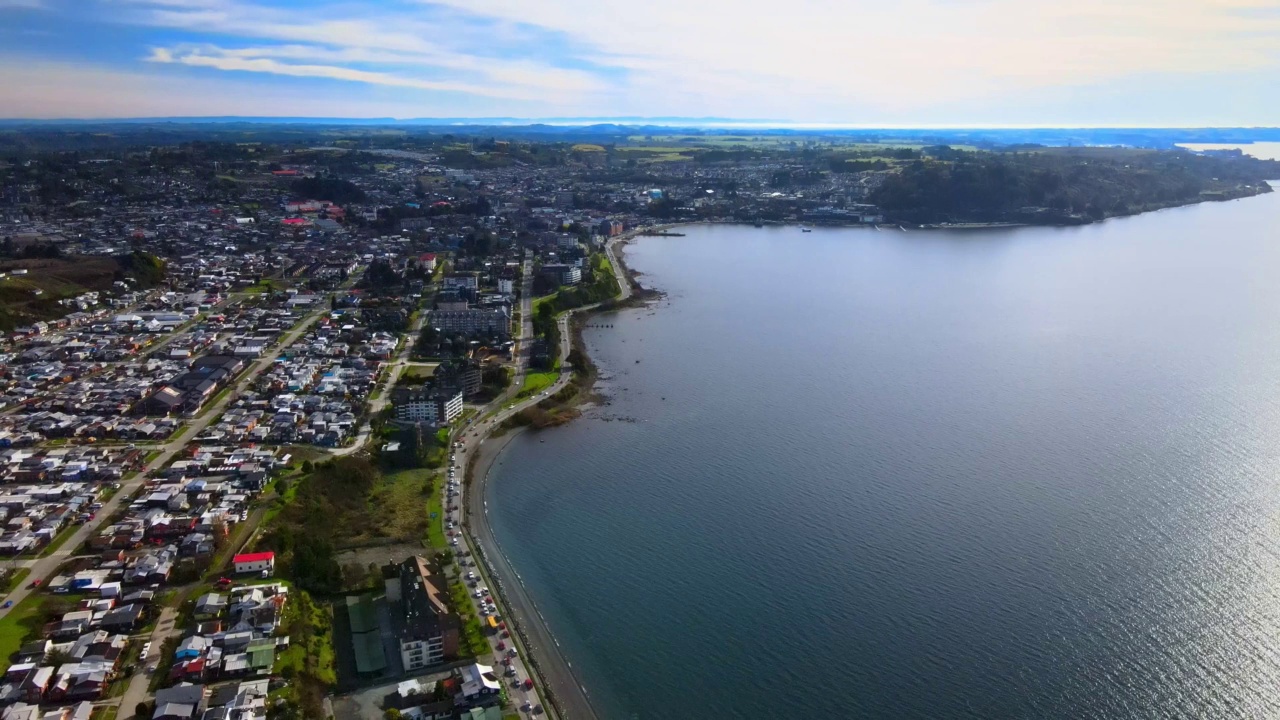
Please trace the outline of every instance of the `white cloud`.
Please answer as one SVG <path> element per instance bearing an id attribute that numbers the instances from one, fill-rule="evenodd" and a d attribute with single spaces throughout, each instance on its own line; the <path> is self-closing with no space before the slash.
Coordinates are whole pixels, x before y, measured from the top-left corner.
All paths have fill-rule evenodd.
<path id="1" fill-rule="evenodd" d="M 320 78 L 429 91 L 452 92 L 514 100 L 539 100 L 538 95 L 514 86 L 498 87 L 443 81 L 435 81 L 331 65 L 321 65 L 282 63 L 274 59 L 261 57 L 249 57 L 222 53 L 206 54 L 200 51 L 173 52 L 164 48 L 155 48 L 147 60 L 158 63 L 171 63 L 229 71 L 239 71 L 298 77 Z"/>
<path id="2" fill-rule="evenodd" d="M 362 99 L 357 104 L 347 97 L 281 88 L 265 92 L 260 83 L 214 80 L 193 83 L 190 79 L 143 72 L 116 71 L 75 63 L 41 62 L 28 58 L 0 55 L 0 104 L 6 118 L 83 118 L 240 115 L 247 116 L 279 115 L 345 117 L 407 117 L 430 113 L 430 106 L 412 104 L 397 100 Z"/>
<path id="3" fill-rule="evenodd" d="M 429 90 L 447 89 L 487 96 L 568 103 L 583 94 L 604 91 L 604 86 L 591 73 L 554 66 L 536 59 L 487 57 L 447 47 L 427 38 L 449 35 L 449 28 L 429 24 L 413 16 L 328 16 L 318 11 L 310 15 L 254 6 L 229 0 L 133 0 L 137 4 L 148 6 L 142 14 L 130 16 L 133 20 L 165 27 L 283 43 L 272 46 L 259 44 L 249 48 L 227 48 L 210 45 L 167 48 L 178 62 L 220 69 L 340 79 Z M 448 83 L 403 73 L 394 74 L 366 67 L 342 73 L 343 66 L 352 64 L 409 66 L 424 71 L 451 71 L 464 74 Z M 308 61 L 325 64 L 326 70 L 278 62 L 258 62 L 264 60 Z"/>
<path id="4" fill-rule="evenodd" d="M 265 0 L 113 0 L 112 21 L 168 29 L 207 43 L 165 44 L 148 57 L 155 63 L 273 76 L 326 78 L 430 98 L 444 92 L 513 103 L 498 114 L 737 116 L 854 123 L 947 121 L 947 109 L 1026 109 L 1023 103 L 1044 102 L 1045 111 L 1061 112 L 1063 100 L 1129 106 L 1176 95 L 1178 79 L 1263 77 L 1280 69 L 1280 0 L 789 0 L 644 0 L 419 0 L 421 7 L 319 2 L 302 10 L 264 7 Z M 1254 80 L 1235 97 L 1270 93 L 1271 88 Z M 1122 85 L 1129 90 L 1123 97 L 1107 95 Z M 1152 78 L 1149 89 L 1136 80 Z"/>
<path id="5" fill-rule="evenodd" d="M 44 0 L 0 0 L 0 10 L 13 8 L 14 9 L 41 9 L 45 7 Z"/>
<path id="6" fill-rule="evenodd" d="M 653 88 L 669 86 L 685 94 L 709 93 L 739 107 L 817 106 L 832 98 L 842 107 L 923 108 L 980 95 L 1012 95 L 1029 88 L 1088 84 L 1148 73 L 1192 73 L 1238 71 L 1277 66 L 1280 57 L 1280 18 L 1247 17 L 1239 11 L 1280 6 L 1275 0 L 941 0 L 845 0 L 795 0 L 786 3 L 734 0 L 560 0 L 541 4 L 518 0 L 432 0 L 457 9 L 563 32 L 573 40 L 599 47 L 598 61 L 635 68 Z"/>

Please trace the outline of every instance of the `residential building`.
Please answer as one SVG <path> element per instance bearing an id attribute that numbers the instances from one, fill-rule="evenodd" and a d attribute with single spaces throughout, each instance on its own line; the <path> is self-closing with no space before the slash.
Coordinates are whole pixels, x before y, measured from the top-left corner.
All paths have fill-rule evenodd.
<path id="1" fill-rule="evenodd" d="M 408 672 L 438 664 L 457 655 L 459 644 L 459 619 L 450 609 L 447 600 L 447 582 L 445 578 L 432 572 L 424 557 L 414 556 L 397 565 L 393 564 L 383 569 L 388 603 L 403 616 L 402 628 L 397 640 L 401 654 L 402 666 Z"/>
<path id="2" fill-rule="evenodd" d="M 428 320 L 436 330 L 447 333 L 482 334 L 509 336 L 511 331 L 511 316 L 507 307 L 492 309 L 437 310 L 430 313 Z"/>
<path id="3" fill-rule="evenodd" d="M 240 554 L 235 556 L 233 560 L 236 574 L 253 573 L 261 573 L 265 571 L 268 575 L 274 573 L 274 552 L 266 552 Z"/>
<path id="4" fill-rule="evenodd" d="M 404 421 L 429 423 L 433 425 L 443 425 L 450 422 L 461 414 L 463 409 L 463 392 L 457 388 L 413 387 L 398 386 L 393 392 L 393 405 L 395 409 L 396 419 Z"/>
<path id="5" fill-rule="evenodd" d="M 565 264 L 547 264 L 542 266 L 542 273 L 552 278 L 560 285 L 575 285 L 581 283 L 581 269 L 577 266 Z"/>

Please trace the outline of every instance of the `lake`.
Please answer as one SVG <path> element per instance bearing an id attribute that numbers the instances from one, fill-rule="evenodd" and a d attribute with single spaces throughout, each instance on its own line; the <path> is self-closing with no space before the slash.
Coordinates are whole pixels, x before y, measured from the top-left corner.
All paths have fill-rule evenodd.
<path id="1" fill-rule="evenodd" d="M 1280 280 L 1280 193 L 1180 208 L 1081 227 L 921 232 L 696 225 L 683 237 L 643 238 L 626 250 L 629 264 L 666 297 L 652 306 L 599 317 L 585 335 L 608 402 L 566 427 L 518 436 L 495 468 L 486 493 L 495 532 L 605 718 L 780 717 L 901 718 L 1257 718 L 1280 709 Z"/>

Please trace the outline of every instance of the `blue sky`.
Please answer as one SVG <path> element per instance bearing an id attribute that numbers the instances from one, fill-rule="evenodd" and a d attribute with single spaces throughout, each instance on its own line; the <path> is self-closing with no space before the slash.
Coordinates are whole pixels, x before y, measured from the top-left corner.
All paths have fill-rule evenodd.
<path id="1" fill-rule="evenodd" d="M 1280 0 L 787 0 L 381 0 L 0 0 L 0 117 L 118 117 L 228 115 L 363 117 L 724 117 L 856 125 L 1156 125 L 1161 126 L 1280 125 Z"/>

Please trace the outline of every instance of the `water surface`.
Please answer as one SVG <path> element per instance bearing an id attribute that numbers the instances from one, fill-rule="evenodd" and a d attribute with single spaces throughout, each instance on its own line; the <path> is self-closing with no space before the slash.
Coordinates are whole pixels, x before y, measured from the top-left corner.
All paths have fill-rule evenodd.
<path id="1" fill-rule="evenodd" d="M 611 404 L 564 428 L 518 437 L 494 472 L 488 499 L 496 532 L 606 718 L 779 717 L 944 718 L 1258 718 L 1280 713 L 1280 238 L 1280 193 L 1257 198 L 1175 209 L 1078 228 L 918 232 L 702 226 L 679 238 L 645 238 L 628 249 L 629 262 L 668 297 L 653 308 L 620 312 L 586 335 Z"/>

